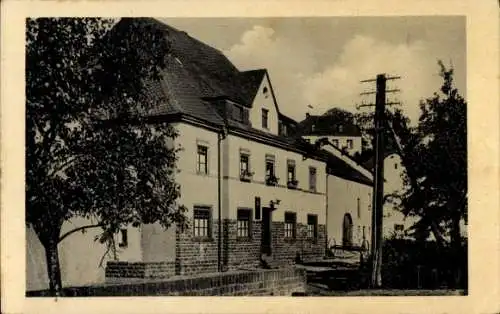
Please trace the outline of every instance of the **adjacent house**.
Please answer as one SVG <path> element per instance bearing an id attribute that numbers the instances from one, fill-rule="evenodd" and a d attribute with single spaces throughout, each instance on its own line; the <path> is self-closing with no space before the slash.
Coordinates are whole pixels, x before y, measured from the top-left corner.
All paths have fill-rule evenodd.
<path id="1" fill-rule="evenodd" d="M 172 46 L 166 58 L 167 66 L 159 80 L 147 84 L 151 97 L 161 97 L 165 99 L 159 106 L 139 113 L 151 117 L 151 121 L 169 121 L 180 134 L 173 144 L 182 147 L 177 165 L 180 171 L 175 178 L 181 185 L 181 196 L 178 202 L 188 208 L 187 214 L 191 224 L 190 228 L 182 229 L 175 226 L 165 230 L 156 224 L 124 227 L 116 236 L 117 247 L 113 254 L 105 254 L 108 248 L 93 239 L 100 231 L 95 229 L 68 237 L 59 245 L 64 285 L 79 285 L 102 281 L 106 277 L 147 277 L 205 273 L 245 268 L 270 267 L 323 257 L 331 239 L 348 246 L 360 245 L 370 232 L 370 205 L 371 179 L 369 173 L 335 150 L 320 149 L 296 134 L 297 122 L 282 113 L 276 98 L 268 70 L 240 71 L 219 51 L 191 37 L 186 33 L 152 19 L 123 19 L 114 27 L 128 30 L 133 23 L 143 23 L 163 32 Z M 43 248 L 31 229 L 27 227 L 27 289 L 44 289 L 47 285 Z M 64 230 L 92 223 L 82 218 L 77 218 L 65 223 Z"/>
<path id="2" fill-rule="evenodd" d="M 317 116 L 307 113 L 305 119 L 300 122 L 298 128 L 302 137 L 312 143 L 321 138 L 326 138 L 336 147 L 352 156 L 353 156 L 357 153 L 361 153 L 362 147 L 362 142 L 361 131 L 359 127 L 353 123 L 337 115 L 326 114 Z"/>

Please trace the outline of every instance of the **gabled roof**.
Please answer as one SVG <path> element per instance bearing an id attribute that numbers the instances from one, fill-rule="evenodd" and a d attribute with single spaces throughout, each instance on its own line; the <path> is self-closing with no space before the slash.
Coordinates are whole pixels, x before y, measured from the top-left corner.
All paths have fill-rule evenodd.
<path id="1" fill-rule="evenodd" d="M 267 71 L 264 69 L 253 70 L 245 71 L 240 73 L 241 81 L 241 91 L 247 103 L 252 104 L 259 87 L 265 76 Z"/>
<path id="2" fill-rule="evenodd" d="M 124 18 L 114 26 L 126 31 L 117 33 L 126 34 L 129 27 L 135 23 L 143 23 L 156 30 L 163 32 L 170 44 L 170 52 L 165 56 L 166 68 L 162 71 L 160 80 L 147 82 L 147 94 L 156 105 L 152 108 L 138 108 L 139 113 L 143 116 L 155 118 L 166 116 L 176 117 L 180 116 L 195 120 L 201 124 L 209 125 L 221 130 L 226 124 L 230 132 L 262 142 L 298 152 L 309 158 L 314 158 L 328 162 L 329 173 L 348 179 L 371 185 L 371 181 L 339 158 L 324 150 L 319 150 L 299 136 L 287 136 L 275 135 L 255 129 L 248 125 L 231 120 L 225 121 L 223 117 L 218 113 L 215 99 L 228 99 L 245 106 L 250 107 L 263 79 L 268 75 L 267 70 L 263 69 L 240 72 L 220 51 L 205 44 L 191 37 L 186 33 L 151 18 Z M 289 124 L 296 125 L 296 121 L 280 113 L 277 107 L 279 118 Z M 274 97 L 272 85 L 270 83 L 270 91 Z"/>
<path id="3" fill-rule="evenodd" d="M 372 179 L 367 177 L 359 171 L 354 168 L 338 157 L 330 153 L 329 152 L 329 157 L 327 163 L 327 173 L 347 180 L 353 181 L 367 185 L 371 186 L 373 183 Z"/>

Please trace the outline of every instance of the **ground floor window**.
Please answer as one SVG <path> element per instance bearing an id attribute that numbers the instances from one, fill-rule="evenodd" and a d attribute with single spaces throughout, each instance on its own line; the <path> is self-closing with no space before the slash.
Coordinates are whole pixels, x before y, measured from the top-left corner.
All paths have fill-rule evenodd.
<path id="1" fill-rule="evenodd" d="M 237 236 L 241 238 L 250 238 L 251 230 L 251 210 L 249 209 L 238 209 L 237 212 Z"/>
<path id="2" fill-rule="evenodd" d="M 307 215 L 307 235 L 309 239 L 317 240 L 317 230 L 318 226 L 317 219 L 317 215 Z"/>
<path id="3" fill-rule="evenodd" d="M 286 212 L 285 215 L 285 226 L 284 233 L 285 238 L 295 238 L 296 234 L 296 214 L 292 212 Z"/>
<path id="4" fill-rule="evenodd" d="M 211 237 L 211 209 L 208 207 L 194 207 L 194 237 L 207 238 Z"/>

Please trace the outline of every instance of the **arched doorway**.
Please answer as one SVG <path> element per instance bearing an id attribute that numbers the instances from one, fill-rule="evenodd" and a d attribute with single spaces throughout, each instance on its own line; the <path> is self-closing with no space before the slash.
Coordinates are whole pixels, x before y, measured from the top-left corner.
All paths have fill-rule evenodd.
<path id="1" fill-rule="evenodd" d="M 344 247 L 348 247 L 352 246 L 353 242 L 353 223 L 351 215 L 348 213 L 344 214 L 343 224 L 342 243 Z"/>

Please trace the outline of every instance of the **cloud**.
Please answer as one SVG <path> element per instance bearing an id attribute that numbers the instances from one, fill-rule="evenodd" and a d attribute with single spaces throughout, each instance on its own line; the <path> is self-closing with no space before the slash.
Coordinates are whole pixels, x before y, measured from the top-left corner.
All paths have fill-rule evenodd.
<path id="1" fill-rule="evenodd" d="M 414 123 L 418 121 L 420 99 L 429 97 L 440 87 L 440 79 L 438 75 L 437 61 L 432 55 L 428 46 L 422 41 L 407 42 L 396 44 L 383 41 L 368 36 L 356 35 L 340 45 L 331 44 L 331 62 L 318 61 L 326 58 L 316 58 L 315 48 L 311 43 L 303 38 L 278 35 L 271 27 L 255 26 L 243 34 L 239 43 L 224 52 L 229 59 L 242 70 L 260 68 L 268 68 L 277 97 L 282 112 L 301 121 L 307 111 L 313 114 L 320 114 L 333 107 L 339 107 L 355 112 L 355 105 L 363 102 L 374 102 L 375 96 L 359 96 L 360 92 L 374 89 L 376 84 L 361 84 L 360 80 L 373 78 L 380 73 L 402 76 L 402 79 L 388 82 L 388 89 L 399 88 L 402 92 L 395 94 L 388 94 L 388 101 L 400 100 L 403 104 L 403 109 Z M 315 109 L 306 108 L 311 104 Z"/>

